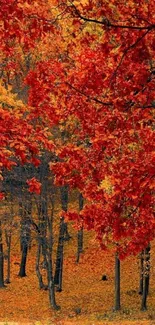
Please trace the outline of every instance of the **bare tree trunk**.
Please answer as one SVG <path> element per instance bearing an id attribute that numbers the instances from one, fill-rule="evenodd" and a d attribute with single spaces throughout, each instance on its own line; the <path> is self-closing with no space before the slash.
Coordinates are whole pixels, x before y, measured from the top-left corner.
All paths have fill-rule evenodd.
<path id="1" fill-rule="evenodd" d="M 150 253 L 151 247 L 150 242 L 148 246 L 146 249 L 146 260 L 147 258 L 146 262 L 147 272 L 146 287 L 146 292 L 148 296 L 149 292 L 150 278 Z"/>
<path id="2" fill-rule="evenodd" d="M 57 291 L 61 292 L 62 290 L 62 281 L 63 263 L 63 258 L 64 242 L 65 226 L 64 218 L 61 218 L 60 224 L 60 228 L 59 235 L 57 251 L 56 264 L 55 274 L 54 278 L 54 282 L 57 287 Z"/>
<path id="3" fill-rule="evenodd" d="M 119 311 L 121 307 L 120 302 L 120 261 L 118 257 L 118 255 L 116 252 L 115 259 L 115 308 L 116 312 L 118 309 Z"/>
<path id="4" fill-rule="evenodd" d="M 144 265 L 144 257 L 143 259 L 144 254 L 144 250 L 142 250 L 142 252 L 140 254 L 140 275 L 139 288 L 139 292 L 138 292 L 141 296 L 143 293 L 143 279 Z"/>
<path id="5" fill-rule="evenodd" d="M 61 207 L 63 211 L 67 212 L 68 206 L 68 195 L 69 189 L 67 184 L 66 186 L 64 186 L 60 187 L 61 201 Z M 71 236 L 69 234 L 68 229 L 68 225 L 69 224 L 65 223 L 65 241 L 66 241 L 70 240 Z"/>
<path id="6" fill-rule="evenodd" d="M 68 229 L 67 224 L 64 220 L 64 217 L 62 217 L 60 221 L 60 225 L 59 234 L 57 251 L 56 260 L 56 266 L 54 278 L 54 282 L 57 287 L 57 291 L 61 292 L 62 290 L 62 283 L 63 265 L 63 257 L 64 245 L 64 241 L 68 241 L 71 238 L 68 232 Z M 64 186 L 62 187 L 61 188 L 61 202 L 62 210 L 67 211 L 68 201 L 68 186 Z"/>
<path id="7" fill-rule="evenodd" d="M 39 227 L 41 235 L 41 250 L 43 258 L 43 267 L 46 268 L 47 268 L 46 254 L 46 248 L 44 244 L 44 240 L 42 239 L 46 238 L 47 232 L 47 225 L 48 201 L 48 197 L 47 193 L 48 189 L 47 190 L 48 182 L 48 165 L 46 160 L 44 160 L 41 165 L 40 168 L 40 180 L 42 184 L 42 189 L 41 193 L 39 197 L 39 202 L 37 204 L 38 213 L 39 223 Z"/>
<path id="8" fill-rule="evenodd" d="M 1 288 L 5 287 L 4 282 L 4 261 L 3 248 L 2 235 L 1 220 L 0 223 L 0 288 Z"/>
<path id="9" fill-rule="evenodd" d="M 38 245 L 36 259 L 36 273 L 38 278 L 39 284 L 39 288 L 42 289 L 47 290 L 48 286 L 43 283 L 43 280 L 42 275 L 40 271 L 40 265 L 41 249 L 41 244 L 38 239 Z"/>
<path id="10" fill-rule="evenodd" d="M 39 233 L 40 246 L 42 250 L 42 254 L 44 259 L 44 266 L 46 267 L 48 284 L 49 298 L 50 304 L 54 310 L 57 310 L 61 308 L 56 304 L 55 293 L 55 287 L 53 273 L 53 265 L 52 261 L 53 245 L 53 225 L 54 203 L 54 196 L 53 194 L 51 198 L 50 196 L 52 207 L 51 218 L 49 218 L 48 205 L 49 202 L 48 197 L 48 174 L 47 161 L 44 161 L 41 167 L 41 177 L 40 181 L 42 182 L 42 190 L 40 198 L 40 201 L 38 205 L 39 225 L 38 227 Z"/>
<path id="11" fill-rule="evenodd" d="M 6 229 L 5 231 L 5 235 L 7 247 L 7 274 L 6 278 L 5 283 L 8 284 L 10 283 L 10 279 L 11 267 L 11 234 L 9 230 L 9 233 Z"/>
<path id="12" fill-rule="evenodd" d="M 49 293 L 49 297 L 50 303 L 53 308 L 53 309 L 57 310 L 61 309 L 59 308 L 61 307 L 56 304 L 55 295 L 55 286 L 54 279 L 52 273 L 52 260 L 50 254 L 48 254 L 48 283 Z"/>
<path id="13" fill-rule="evenodd" d="M 7 247 L 7 273 L 5 281 L 6 284 L 9 284 L 10 282 L 11 266 L 11 247 L 12 231 L 12 222 L 14 217 L 14 213 L 13 198 L 13 187 L 11 181 L 10 183 L 10 201 L 11 199 L 10 214 L 11 220 L 9 222 L 9 229 L 5 229 L 5 239 Z"/>
<path id="14" fill-rule="evenodd" d="M 44 268 L 47 268 L 46 253 L 46 247 L 45 247 L 43 238 L 46 238 L 47 232 L 47 208 L 48 204 L 47 200 L 47 196 L 44 192 L 44 194 L 41 198 L 40 204 L 41 206 L 40 214 L 39 219 L 39 228 L 41 231 L 41 237 L 42 239 L 41 244 L 42 242 L 41 248 L 43 259 L 43 263 L 42 263 Z"/>
<path id="15" fill-rule="evenodd" d="M 77 249 L 77 257 L 76 262 L 78 263 L 80 259 L 80 256 L 83 251 L 83 228 L 82 226 L 80 230 L 78 230 L 77 237 L 77 244 L 78 242 Z"/>
<path id="16" fill-rule="evenodd" d="M 38 259 L 40 259 L 40 253 L 41 247 L 44 247 L 44 250 L 45 256 L 44 256 L 47 267 L 46 269 L 47 271 L 47 276 L 48 284 L 47 288 L 49 289 L 49 300 L 52 307 L 56 310 L 60 309 L 60 307 L 56 304 L 55 293 L 55 288 L 53 274 L 52 256 L 53 238 L 53 216 L 51 216 L 51 220 L 50 221 L 48 217 L 48 228 L 49 234 L 48 243 L 46 237 L 42 237 L 42 234 L 38 226 L 31 220 L 31 223 L 37 232 L 38 236 L 38 241 L 40 241 L 40 243 L 38 243 L 40 246 L 40 248 L 37 253 L 37 258 Z M 38 260 L 36 264 L 38 264 L 36 268 L 38 273 L 38 268 L 39 262 Z M 38 277 L 40 277 L 40 271 L 38 274 Z M 40 278 L 41 281 L 40 282 L 41 284 L 42 279 Z"/>
<path id="17" fill-rule="evenodd" d="M 144 251 L 144 265 L 143 282 L 143 290 L 141 306 L 141 310 L 143 311 L 147 310 L 147 298 L 149 290 L 149 284 L 150 268 L 150 243 Z"/>
<path id="18" fill-rule="evenodd" d="M 39 223 L 38 227 L 39 231 L 38 238 L 38 246 L 36 260 L 36 272 L 39 282 L 39 288 L 41 289 L 45 289 L 45 291 L 48 287 L 48 285 L 45 285 L 43 281 L 42 275 L 40 269 L 40 264 L 41 254 L 43 258 L 42 267 L 46 269 L 46 271 L 48 266 L 47 257 L 47 249 L 45 243 L 45 241 L 47 233 L 47 220 L 48 208 L 47 187 L 47 177 L 48 173 L 47 168 L 47 164 L 46 162 L 42 162 L 40 173 L 40 180 L 42 183 L 42 190 L 39 199 L 36 203 L 38 211 L 38 215 Z"/>
<path id="19" fill-rule="evenodd" d="M 43 188 L 39 201 L 38 207 L 39 227 L 38 226 L 39 230 L 40 233 L 38 237 L 38 248 L 36 262 L 36 272 L 38 277 L 40 290 L 41 289 L 42 289 L 46 290 L 48 287 L 49 286 L 44 284 L 40 270 L 40 262 L 41 254 L 43 258 L 42 267 L 46 269 L 46 271 L 48 266 L 47 257 L 47 248 L 45 242 L 46 237 L 47 233 L 47 220 L 48 206 L 47 191 L 46 186 L 47 185 L 43 184 Z"/>
<path id="20" fill-rule="evenodd" d="M 52 261 L 53 253 L 53 227 L 54 209 L 54 195 L 52 195 L 51 200 L 52 207 L 51 212 L 51 216 L 47 218 L 48 224 L 48 239 L 47 256 L 48 266 L 47 273 L 48 279 L 49 297 L 50 303 L 52 307 L 56 310 L 59 310 L 60 308 L 61 307 L 56 304 L 55 293 L 55 283 L 53 275 L 53 265 Z"/>
<path id="21" fill-rule="evenodd" d="M 80 227 L 82 228 L 78 230 L 77 237 L 77 257 L 76 261 L 78 264 L 80 257 L 80 255 L 83 251 L 83 227 Z M 83 204 L 84 202 L 82 194 L 80 192 L 79 197 L 79 210 L 80 212 L 83 208 Z"/>
<path id="22" fill-rule="evenodd" d="M 27 258 L 28 246 L 25 238 L 22 243 L 22 254 L 20 266 L 20 270 L 18 275 L 21 277 L 25 277 L 26 275 L 26 266 Z"/>
<path id="23" fill-rule="evenodd" d="M 21 245 L 22 253 L 20 267 L 19 274 L 17 274 L 21 277 L 25 277 L 26 275 L 26 266 L 28 249 L 30 237 L 30 221 L 29 221 L 31 213 L 32 207 L 32 203 L 29 197 L 29 201 L 26 202 L 24 208 L 23 214 L 22 217 L 23 217 L 22 220 L 21 239 Z"/>

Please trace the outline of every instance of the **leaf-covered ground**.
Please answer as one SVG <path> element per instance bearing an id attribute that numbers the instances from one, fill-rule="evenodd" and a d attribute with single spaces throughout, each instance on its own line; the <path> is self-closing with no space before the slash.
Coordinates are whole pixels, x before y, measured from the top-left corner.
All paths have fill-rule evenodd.
<path id="1" fill-rule="evenodd" d="M 69 231 L 72 237 L 69 242 L 65 242 L 64 253 L 63 284 L 63 291 L 60 293 L 56 293 L 57 304 L 61 305 L 61 310 L 57 312 L 53 311 L 49 305 L 48 292 L 39 290 L 38 285 L 38 280 L 36 276 L 35 269 L 36 242 L 34 237 L 32 243 L 32 247 L 28 254 L 27 269 L 27 277 L 23 278 L 18 277 L 20 258 L 20 254 L 19 233 L 13 236 L 11 264 L 11 283 L 4 289 L 0 289 L 0 324 L 10 325 L 25 324 L 31 324 L 40 325 L 42 324 L 51 325 L 109 325 L 121 324 L 126 325 L 155 325 L 155 242 L 152 243 L 151 254 L 151 268 L 150 291 L 148 299 L 148 312 L 140 312 L 141 298 L 138 293 L 139 277 L 139 261 L 137 257 L 130 257 L 121 263 L 121 311 L 116 313 L 113 309 L 114 301 L 114 257 L 112 252 L 106 251 L 102 251 L 94 238 L 93 234 L 86 232 L 84 235 L 84 252 L 81 257 L 78 265 L 76 262 L 76 231 L 70 226 Z M 54 245 L 54 254 L 56 251 L 57 239 L 56 237 Z M 103 274 L 107 276 L 108 281 L 102 281 Z M 57 236 L 58 230 L 58 224 L 55 230 Z M 47 272 L 43 270 L 44 274 Z"/>

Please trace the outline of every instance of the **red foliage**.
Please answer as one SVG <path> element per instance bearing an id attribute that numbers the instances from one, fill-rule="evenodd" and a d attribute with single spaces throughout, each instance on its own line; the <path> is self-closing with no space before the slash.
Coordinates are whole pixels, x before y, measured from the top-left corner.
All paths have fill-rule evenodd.
<path id="1" fill-rule="evenodd" d="M 60 158 L 64 160 L 51 167 L 56 175 L 56 179 L 59 184 L 66 183 L 79 189 L 88 203 L 84 208 L 80 215 L 69 211 L 68 215 L 72 220 L 81 217 L 86 228 L 95 230 L 100 241 L 118 243 L 118 250 L 121 257 L 140 251 L 155 235 L 154 210 L 155 197 L 153 191 L 154 187 L 155 169 L 154 147 L 155 140 L 153 123 L 154 111 L 155 82 L 153 61 L 154 51 L 153 41 L 155 28 L 152 11 L 154 2 L 149 0 L 147 5 L 144 3 L 139 6 L 132 1 L 125 2 L 120 5 L 116 0 L 112 2 L 100 1 L 98 5 L 91 1 L 89 6 L 80 4 L 78 8 L 71 6 L 70 10 L 76 18 L 74 25 L 75 31 L 81 29 L 82 21 L 97 25 L 104 29 L 103 37 L 91 39 L 85 35 L 81 39 L 82 49 L 74 44 L 74 53 L 70 52 L 74 62 L 74 66 L 67 74 L 66 91 L 60 91 L 60 97 L 67 111 L 64 120 L 74 116 L 78 122 L 74 132 L 75 136 L 68 139 L 68 143 L 60 149 Z M 81 25 L 76 24 L 79 18 Z M 105 17 L 103 20 L 103 8 Z"/>
<path id="2" fill-rule="evenodd" d="M 5 194 L 2 192 L 0 192 L 0 200 L 3 200 L 5 198 Z"/>
<path id="3" fill-rule="evenodd" d="M 29 192 L 36 193 L 36 194 L 40 194 L 41 190 L 41 183 L 34 177 L 29 180 L 27 180 L 27 184 L 29 185 Z"/>
<path id="4" fill-rule="evenodd" d="M 61 185 L 66 184 L 78 188 L 87 202 L 80 215 L 86 228 L 95 230 L 100 241 L 106 243 L 116 243 L 121 257 L 140 251 L 155 235 L 154 210 L 155 197 L 154 192 L 154 169 L 155 163 L 154 148 L 154 99 L 155 95 L 154 36 L 155 29 L 153 0 L 145 1 L 96 1 L 90 0 L 85 4 L 81 3 L 76 7 L 73 3 L 68 6 L 68 1 L 61 1 L 57 0 L 62 19 L 72 19 L 72 41 L 68 41 L 67 52 L 56 54 L 34 65 L 34 69 L 29 72 L 26 81 L 29 86 L 29 94 L 28 105 L 33 108 L 29 113 L 27 120 L 7 115 L 8 125 L 10 119 L 15 127 L 10 129 L 11 135 L 6 130 L 10 127 L 6 124 L 4 128 L 3 146 L 7 149 L 11 145 L 16 157 L 23 163 L 31 158 L 37 167 L 40 162 L 34 158 L 39 152 L 40 146 L 50 151 L 55 149 L 59 156 L 58 163 L 49 165 L 56 175 L 56 182 Z M 11 53 L 10 43 L 13 39 L 18 43 L 22 43 L 25 50 L 34 46 L 37 39 L 52 27 L 52 18 L 47 3 L 41 15 L 42 0 L 35 1 L 38 7 L 29 6 L 29 1 L 25 7 L 23 1 L 17 2 L 2 0 L 4 13 L 2 35 L 4 52 Z M 28 183 L 30 192 L 40 193 L 40 183 L 33 177 Z M 55 146 L 50 139 L 52 126 L 61 133 L 62 137 Z M 9 169 L 14 161 L 3 154 L 1 163 Z M 89 31 L 84 27 L 87 23 L 97 27 Z M 72 213 L 71 218 L 78 219 L 80 214 Z M 57 30 L 63 41 L 62 28 Z M 63 127 L 65 136 L 60 131 Z"/>

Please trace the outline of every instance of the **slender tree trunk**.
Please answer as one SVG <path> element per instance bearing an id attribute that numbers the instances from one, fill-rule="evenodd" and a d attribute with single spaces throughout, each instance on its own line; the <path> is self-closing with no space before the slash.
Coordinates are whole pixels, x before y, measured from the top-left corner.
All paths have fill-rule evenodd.
<path id="1" fill-rule="evenodd" d="M 49 298 L 51 306 L 56 310 L 59 310 L 60 308 L 61 307 L 57 305 L 55 297 L 55 283 L 53 275 L 53 265 L 52 261 L 53 253 L 53 226 L 54 208 L 54 195 L 52 195 L 51 200 L 52 207 L 51 212 L 51 216 L 47 218 L 48 224 L 48 238 L 47 257 L 48 265 L 47 272 L 48 282 L 49 294 Z"/>
<path id="2" fill-rule="evenodd" d="M 48 195 L 48 184 L 47 180 L 48 174 L 47 161 L 44 161 L 41 167 L 41 177 L 40 181 L 42 182 L 42 190 L 40 198 L 40 201 L 38 205 L 39 225 L 38 229 L 41 242 L 42 256 L 43 254 L 44 261 L 44 265 L 46 266 L 48 285 L 49 299 L 51 307 L 56 310 L 60 309 L 60 307 L 56 304 L 55 293 L 55 287 L 53 273 L 52 252 L 53 242 L 53 222 L 54 204 L 53 195 L 51 199 L 52 205 L 52 209 L 51 218 L 49 218 L 48 211 L 48 202 L 49 204 Z"/>
<path id="3" fill-rule="evenodd" d="M 7 274 L 6 278 L 5 283 L 9 284 L 10 282 L 11 265 L 11 235 L 10 231 L 9 234 L 6 229 L 5 231 L 5 235 L 7 247 Z"/>
<path id="4" fill-rule="evenodd" d="M 42 192 L 39 199 L 38 207 L 39 227 L 39 231 L 40 233 L 38 237 L 38 247 L 36 263 L 36 272 L 38 277 L 40 290 L 41 289 L 45 289 L 46 290 L 48 286 L 43 283 L 42 275 L 40 271 L 40 265 L 39 267 L 41 254 L 42 254 L 43 258 L 42 266 L 47 270 L 48 265 L 47 258 L 47 248 L 45 243 L 47 232 L 47 222 L 48 206 L 47 189 L 47 185 L 45 179 L 42 180 L 43 183 L 42 188 Z M 41 171 L 44 172 L 45 172 L 45 170 Z"/>
<path id="5" fill-rule="evenodd" d="M 46 246 L 45 245 L 45 239 L 42 237 L 40 228 L 39 227 L 32 219 L 30 219 L 30 223 L 33 227 L 37 233 L 37 242 L 38 244 L 36 258 L 36 273 L 38 278 L 39 284 L 39 288 L 42 289 L 46 290 L 48 289 L 48 285 L 45 285 L 43 282 L 42 275 L 40 271 L 40 264 L 41 252 L 42 246 Z M 46 248 L 47 247 L 45 247 L 44 252 L 45 252 L 45 256 L 46 264 L 47 266 Z M 47 268 L 46 269 L 47 271 Z"/>
<path id="6" fill-rule="evenodd" d="M 144 250 L 142 250 L 142 252 L 140 254 L 140 275 L 139 288 L 139 292 L 138 292 L 141 296 L 143 293 L 143 279 L 144 265 L 144 257 L 143 259 L 144 254 Z"/>
<path id="7" fill-rule="evenodd" d="M 24 209 L 22 199 L 22 198 L 21 196 L 19 203 L 19 208 L 18 212 L 20 217 L 20 249 L 22 253 L 22 231 L 21 233 L 22 227 L 22 222 L 24 215 Z"/>
<path id="8" fill-rule="evenodd" d="M 151 249 L 150 242 L 148 246 L 146 249 L 146 255 L 147 253 L 146 260 L 147 258 L 146 262 L 147 266 L 146 264 L 147 269 L 147 273 L 146 284 L 146 292 L 148 296 L 149 292 L 150 278 L 150 251 Z"/>
<path id="9" fill-rule="evenodd" d="M 68 206 L 68 195 L 69 189 L 67 185 L 66 186 L 62 186 L 60 189 L 61 199 L 61 207 L 63 211 L 67 212 Z M 65 241 L 66 241 L 70 240 L 71 236 L 69 234 L 68 229 L 68 225 L 69 224 L 65 223 Z"/>
<path id="10" fill-rule="evenodd" d="M 46 250 L 46 244 L 45 246 L 43 238 L 46 238 L 47 232 L 47 209 L 48 205 L 47 198 L 47 193 L 45 194 L 44 192 L 44 196 L 41 199 L 41 206 L 40 221 L 39 228 L 41 229 L 42 243 L 41 250 L 42 248 L 43 263 L 43 267 L 46 268 L 47 268 Z"/>
<path id="11" fill-rule="evenodd" d="M 38 240 L 38 245 L 36 259 L 36 273 L 38 278 L 39 284 L 39 289 L 42 289 L 47 290 L 48 286 L 43 283 L 43 280 L 42 275 L 40 271 L 40 263 L 41 249 L 41 245 L 39 241 L 41 240 Z"/>
<path id="12" fill-rule="evenodd" d="M 66 213 L 68 206 L 68 186 L 63 186 L 61 187 L 60 188 L 61 202 L 62 211 L 63 209 Z"/>
<path id="13" fill-rule="evenodd" d="M 22 245 L 22 254 L 20 267 L 19 276 L 21 277 L 25 277 L 26 275 L 26 263 L 27 259 L 28 245 L 26 241 L 24 242 L 23 240 Z"/>
<path id="14" fill-rule="evenodd" d="M 30 221 L 29 221 L 31 213 L 32 205 L 32 203 L 29 197 L 29 201 L 26 202 L 24 209 L 22 224 L 21 235 L 21 246 L 22 252 L 20 268 L 19 273 L 18 275 L 21 277 L 25 277 L 26 275 L 26 266 L 28 249 L 30 237 Z"/>
<path id="15" fill-rule="evenodd" d="M 76 261 L 78 264 L 80 257 L 81 252 L 82 254 L 83 248 L 83 227 L 80 227 L 82 228 L 78 230 L 77 237 L 77 257 Z M 84 201 L 83 198 L 82 194 L 80 192 L 79 197 L 79 210 L 80 212 L 83 208 Z"/>
<path id="16" fill-rule="evenodd" d="M 149 283 L 150 267 L 150 243 L 144 251 L 144 266 L 143 283 L 143 290 L 141 306 L 141 310 L 143 311 L 147 310 L 147 298 L 149 290 Z"/>
<path id="17" fill-rule="evenodd" d="M 48 260 L 47 258 L 48 263 L 48 267 L 47 271 L 48 275 L 48 283 L 49 293 L 49 297 L 50 303 L 53 308 L 53 309 L 57 310 L 61 309 L 59 308 L 61 307 L 56 304 L 55 295 L 55 285 L 54 281 L 53 274 L 52 260 L 50 252 L 48 252 L 47 257 L 48 255 Z"/>
<path id="18" fill-rule="evenodd" d="M 5 287 L 4 282 L 4 259 L 3 250 L 2 235 L 1 220 L 0 223 L 0 288 L 1 288 Z"/>
<path id="19" fill-rule="evenodd" d="M 57 251 L 56 260 L 56 266 L 54 278 L 54 282 L 57 287 L 57 291 L 61 292 L 62 290 L 62 283 L 63 265 L 63 257 L 64 245 L 64 241 L 68 240 L 71 238 L 68 232 L 67 222 L 64 222 L 64 217 L 62 217 L 60 221 L 60 227 L 59 234 Z M 64 186 L 62 187 L 61 188 L 61 202 L 62 210 L 67 211 L 68 201 L 68 186 Z"/>
<path id="20" fill-rule="evenodd" d="M 11 202 L 10 211 L 10 217 L 9 228 L 11 229 L 5 229 L 5 239 L 7 247 L 7 272 L 5 282 L 7 284 L 11 283 L 10 282 L 11 266 L 11 247 L 12 231 L 12 222 L 14 217 L 14 213 L 13 196 L 13 186 L 11 181 L 10 183 L 10 198 Z"/>
<path id="21" fill-rule="evenodd" d="M 115 308 L 116 312 L 118 309 L 119 311 L 121 307 L 120 302 L 120 261 L 118 257 L 118 255 L 116 252 L 115 259 Z"/>
<path id="22" fill-rule="evenodd" d="M 41 249 L 43 257 L 43 265 L 46 269 L 47 268 L 46 255 L 46 249 L 45 247 L 43 238 L 46 238 L 47 232 L 47 218 L 48 206 L 47 187 L 47 178 L 48 174 L 47 167 L 47 163 L 45 162 L 43 162 L 41 168 L 41 178 L 40 180 L 42 184 L 42 189 L 41 194 L 39 198 L 39 201 L 37 206 L 38 210 L 39 226 L 40 231 L 42 240 L 41 241 L 42 244 Z"/>
<path id="23" fill-rule="evenodd" d="M 5 287 L 4 282 L 4 264 L 3 249 L 3 245 L 1 241 L 0 246 L 0 288 Z"/>
<path id="24" fill-rule="evenodd" d="M 56 264 L 55 274 L 54 278 L 54 282 L 57 287 L 57 291 L 61 292 L 62 290 L 62 281 L 63 263 L 63 255 L 64 245 L 64 241 L 65 225 L 64 218 L 61 218 L 60 224 L 60 228 L 59 235 L 57 251 Z"/>
<path id="25" fill-rule="evenodd" d="M 80 256 L 83 251 L 83 227 L 80 227 L 82 228 L 78 230 L 77 237 L 77 243 L 78 241 L 77 250 L 77 257 L 76 262 L 78 263 L 80 259 Z"/>

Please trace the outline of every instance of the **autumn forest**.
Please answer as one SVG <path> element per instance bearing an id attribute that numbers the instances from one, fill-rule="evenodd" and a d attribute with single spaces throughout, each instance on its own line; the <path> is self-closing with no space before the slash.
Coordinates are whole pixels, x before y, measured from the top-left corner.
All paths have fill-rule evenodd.
<path id="1" fill-rule="evenodd" d="M 155 121 L 155 0 L 0 0 L 0 144 L 0 324 L 63 325 L 155 325 Z"/>

